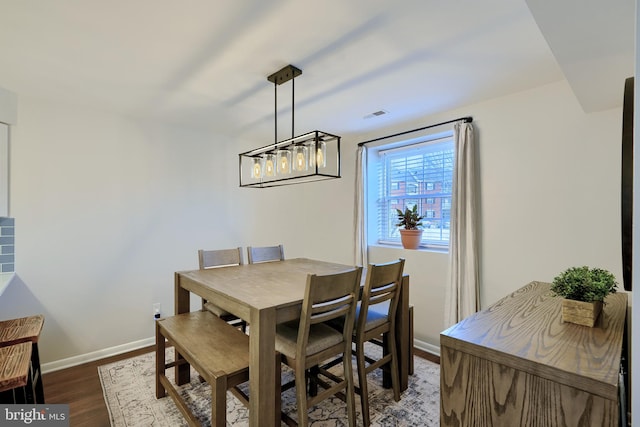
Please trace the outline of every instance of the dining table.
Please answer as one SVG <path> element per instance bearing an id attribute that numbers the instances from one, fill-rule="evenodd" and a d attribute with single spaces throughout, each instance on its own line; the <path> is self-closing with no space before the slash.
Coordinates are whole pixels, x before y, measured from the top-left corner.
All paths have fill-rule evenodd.
<path id="1" fill-rule="evenodd" d="M 275 346 L 276 324 L 299 318 L 308 274 L 329 274 L 341 272 L 354 267 L 349 265 L 304 258 L 207 269 L 175 272 L 175 314 L 190 312 L 190 295 L 194 294 L 247 321 L 249 325 L 250 356 L 249 381 L 249 423 L 251 427 L 280 425 L 280 414 L 275 400 L 281 397 L 274 389 L 278 370 Z M 402 281 L 396 319 L 396 335 L 399 363 L 401 390 L 407 389 L 409 372 L 412 368 L 411 333 L 409 313 L 409 276 L 405 275 Z M 178 364 L 175 371 L 175 381 L 179 385 L 189 382 L 190 373 L 188 364 Z M 362 286 L 366 277 L 366 269 L 362 276 Z M 390 377 L 387 371 L 384 376 Z M 182 357 L 176 353 L 176 358 Z"/>

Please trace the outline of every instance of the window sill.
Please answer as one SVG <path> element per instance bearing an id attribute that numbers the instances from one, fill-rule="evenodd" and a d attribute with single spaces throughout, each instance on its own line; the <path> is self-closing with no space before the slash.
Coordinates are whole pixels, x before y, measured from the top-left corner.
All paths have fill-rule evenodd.
<path id="1" fill-rule="evenodd" d="M 368 247 L 378 247 L 383 248 L 394 249 L 402 251 L 421 252 L 425 252 L 443 254 L 449 254 L 448 248 L 425 247 L 421 247 L 417 249 L 407 249 L 403 248 L 400 244 L 396 245 L 392 244 L 377 243 L 375 244 L 369 244 Z"/>

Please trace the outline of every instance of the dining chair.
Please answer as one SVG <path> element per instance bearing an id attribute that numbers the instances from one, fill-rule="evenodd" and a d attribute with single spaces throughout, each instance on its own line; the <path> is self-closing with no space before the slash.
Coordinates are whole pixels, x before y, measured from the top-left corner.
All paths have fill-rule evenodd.
<path id="1" fill-rule="evenodd" d="M 228 249 L 206 250 L 202 249 L 198 250 L 199 269 L 222 268 L 220 267 L 243 265 L 242 247 Z M 211 312 L 227 322 L 239 327 L 246 332 L 246 322 L 234 315 L 216 305 L 212 302 L 202 299 L 202 308 Z"/>
<path id="2" fill-rule="evenodd" d="M 337 274 L 322 275 L 308 274 L 300 319 L 279 324 L 276 328 L 276 350 L 284 363 L 294 370 L 298 420 L 297 425 L 308 426 L 308 409 L 330 396 L 345 392 L 346 398 L 349 426 L 355 426 L 355 404 L 353 375 L 351 357 L 351 347 L 356 305 L 358 297 L 362 271 L 361 267 L 354 268 Z M 323 383 L 324 390 L 313 396 L 307 396 L 307 371 L 327 359 L 341 355 L 345 374 L 339 378 L 335 376 L 327 377 L 332 381 Z M 342 330 L 339 331 L 325 323 L 340 317 L 346 318 Z M 289 424 L 294 422 L 287 414 L 283 414 L 283 419 Z"/>
<path id="3" fill-rule="evenodd" d="M 284 261 L 284 250 L 283 245 L 278 245 L 276 246 L 253 247 L 251 246 L 247 247 L 248 257 L 248 263 L 251 264 L 264 262 L 277 261 Z"/>
<path id="4" fill-rule="evenodd" d="M 364 427 L 370 426 L 368 386 L 367 385 L 367 374 L 390 363 L 392 385 L 395 402 L 400 400 L 400 388 L 398 368 L 398 358 L 395 333 L 395 319 L 397 310 L 405 260 L 401 258 L 396 261 L 382 264 L 368 264 L 364 288 L 362 292 L 361 300 L 356 310 L 356 320 L 353 341 L 355 345 L 354 353 L 356 357 L 358 377 L 358 384 L 357 389 L 361 397 L 361 403 Z M 381 346 L 385 349 L 381 358 L 376 360 L 364 353 L 364 345 L 368 342 Z"/>

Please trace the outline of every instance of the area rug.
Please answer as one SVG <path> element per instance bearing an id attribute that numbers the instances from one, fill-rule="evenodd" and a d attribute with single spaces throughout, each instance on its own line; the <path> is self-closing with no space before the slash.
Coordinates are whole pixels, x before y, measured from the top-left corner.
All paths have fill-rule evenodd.
<path id="1" fill-rule="evenodd" d="M 185 420 L 169 396 L 159 399 L 155 397 L 155 356 L 154 352 L 97 367 L 112 427 L 139 427 L 143 426 L 166 427 L 187 426 Z M 439 426 L 439 365 L 416 356 L 414 374 L 410 376 L 408 389 L 402 393 L 400 402 L 394 402 L 392 390 L 383 388 L 381 369 L 368 375 L 371 420 L 374 427 Z M 210 390 L 208 384 L 200 381 L 196 372 L 192 369 L 191 382 L 181 387 L 180 392 L 203 425 L 210 425 Z M 309 412 L 310 425 L 317 427 L 339 427 L 348 425 L 345 403 L 336 398 L 330 398 L 320 403 Z M 227 393 L 227 424 L 231 426 L 249 426 L 248 409 L 230 393 Z M 295 389 L 291 389 L 282 394 L 282 410 L 297 419 L 295 400 Z M 357 422 L 361 425 L 360 397 L 356 395 Z M 283 365 L 283 384 L 293 375 Z M 167 348 L 167 360 L 173 360 L 174 350 Z M 172 382 L 173 368 L 167 371 L 167 376 Z"/>

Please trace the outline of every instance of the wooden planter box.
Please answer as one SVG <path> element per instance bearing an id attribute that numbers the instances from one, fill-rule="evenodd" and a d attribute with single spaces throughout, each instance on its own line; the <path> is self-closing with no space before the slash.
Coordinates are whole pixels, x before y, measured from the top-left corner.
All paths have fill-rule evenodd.
<path id="1" fill-rule="evenodd" d="M 593 327 L 602 309 L 603 304 L 601 301 L 593 302 L 585 302 L 566 299 L 562 299 L 562 319 L 564 322 L 568 322 L 586 326 Z"/>

